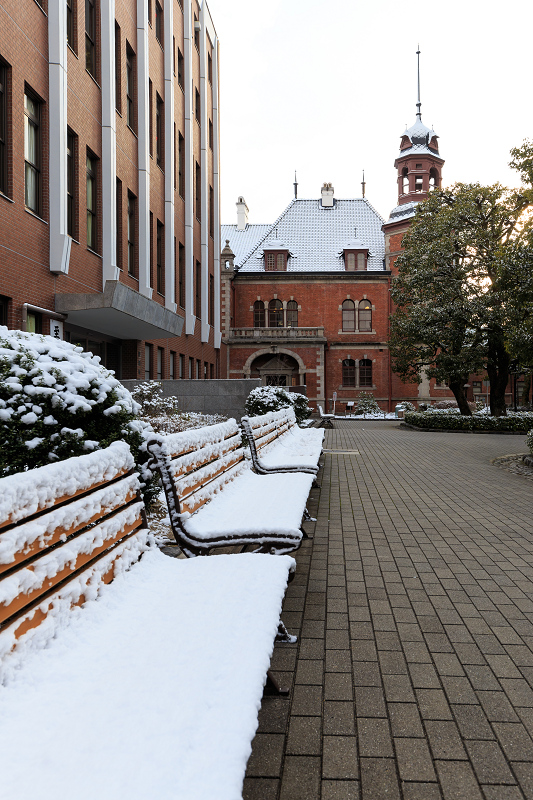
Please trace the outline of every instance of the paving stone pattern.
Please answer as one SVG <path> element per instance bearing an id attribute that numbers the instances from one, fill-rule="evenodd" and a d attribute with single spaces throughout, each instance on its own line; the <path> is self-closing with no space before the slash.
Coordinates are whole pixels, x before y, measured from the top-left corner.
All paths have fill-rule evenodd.
<path id="1" fill-rule="evenodd" d="M 297 554 L 298 572 L 287 592 L 283 616 L 289 630 L 300 634 L 297 645 L 276 645 L 271 667 L 292 688 L 290 699 L 264 697 L 244 787 L 244 800 L 533 800 L 533 494 L 531 482 L 490 464 L 498 455 L 527 450 L 521 437 L 427 433 L 403 430 L 394 422 L 345 422 L 325 434 L 327 449 L 359 452 L 347 455 L 325 454 L 320 489 L 312 492 L 310 510 L 318 517 L 313 541 L 305 541 Z"/>

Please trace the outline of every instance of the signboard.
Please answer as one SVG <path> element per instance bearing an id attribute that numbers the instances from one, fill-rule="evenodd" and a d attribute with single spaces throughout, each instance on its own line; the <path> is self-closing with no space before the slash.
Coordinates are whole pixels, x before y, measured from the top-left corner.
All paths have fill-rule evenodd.
<path id="1" fill-rule="evenodd" d="M 64 337 L 63 332 L 63 322 L 59 320 L 50 319 L 50 335 L 57 339 L 63 340 Z"/>
<path id="2" fill-rule="evenodd" d="M 336 401 L 337 399 L 337 392 L 333 392 L 333 401 Z"/>

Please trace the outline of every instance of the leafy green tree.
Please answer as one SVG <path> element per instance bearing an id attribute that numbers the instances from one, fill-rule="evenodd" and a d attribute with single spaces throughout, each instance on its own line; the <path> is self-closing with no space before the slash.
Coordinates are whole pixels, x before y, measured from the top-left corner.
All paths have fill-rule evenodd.
<path id="1" fill-rule="evenodd" d="M 396 262 L 399 272 L 392 285 L 392 298 L 396 307 L 391 319 L 391 348 L 393 367 L 402 379 L 421 382 L 421 372 L 449 384 L 463 415 L 471 415 L 463 388 L 470 374 L 486 368 L 490 381 L 490 405 L 493 416 L 506 415 L 505 396 L 511 357 L 505 333 L 509 327 L 509 310 L 510 284 L 503 277 L 507 254 L 526 240 L 531 222 L 523 215 L 533 204 L 533 193 L 530 187 L 510 192 L 499 184 L 491 186 L 458 183 L 449 188 L 435 190 L 418 206 L 414 221 L 403 240 L 404 251 Z M 533 145 L 526 143 L 513 152 L 511 165 L 520 170 L 522 178 L 530 183 L 533 176 Z"/>

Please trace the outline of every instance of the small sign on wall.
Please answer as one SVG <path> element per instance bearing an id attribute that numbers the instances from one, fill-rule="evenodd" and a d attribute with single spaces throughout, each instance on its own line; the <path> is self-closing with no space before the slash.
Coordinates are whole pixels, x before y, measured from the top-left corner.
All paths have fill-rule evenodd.
<path id="1" fill-rule="evenodd" d="M 63 322 L 59 320 L 50 319 L 50 335 L 57 339 L 62 340 L 64 339 L 64 335 Z"/>

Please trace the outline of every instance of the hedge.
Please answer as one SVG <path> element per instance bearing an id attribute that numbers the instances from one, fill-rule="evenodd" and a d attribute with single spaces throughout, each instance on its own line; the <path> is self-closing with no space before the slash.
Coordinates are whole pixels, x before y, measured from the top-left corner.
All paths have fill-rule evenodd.
<path id="1" fill-rule="evenodd" d="M 405 423 L 422 429 L 434 429 L 464 431 L 507 431 L 511 432 L 515 431 L 527 433 L 533 427 L 533 413 L 509 413 L 503 417 L 492 417 L 486 414 L 469 416 L 444 412 L 421 413 L 417 412 L 407 412 L 404 417 Z"/>

